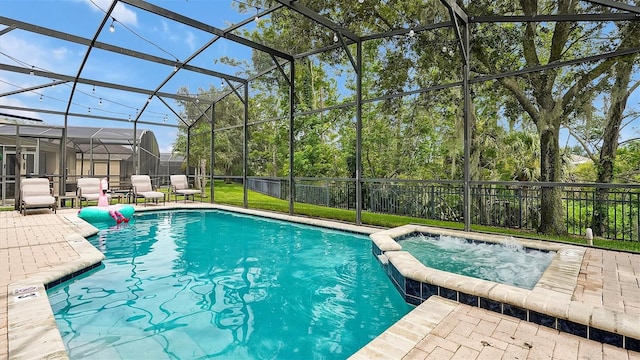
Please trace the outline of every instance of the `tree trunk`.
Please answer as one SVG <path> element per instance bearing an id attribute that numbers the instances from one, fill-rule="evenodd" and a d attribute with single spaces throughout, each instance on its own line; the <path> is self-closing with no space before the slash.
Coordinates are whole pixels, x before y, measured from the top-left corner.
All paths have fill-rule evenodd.
<path id="1" fill-rule="evenodd" d="M 205 181 L 206 167 L 207 164 L 206 159 L 201 159 L 200 164 L 200 170 L 196 177 L 196 180 L 194 185 L 195 189 L 201 190 L 204 189 L 205 185 Z"/>
<path id="2" fill-rule="evenodd" d="M 630 81 L 631 73 L 633 69 L 633 57 L 620 59 L 615 69 L 615 82 L 611 92 L 611 102 L 607 116 L 607 120 L 603 138 L 603 145 L 600 151 L 600 156 L 596 167 L 598 183 L 611 183 L 613 179 L 614 164 L 618 145 L 618 141 L 621 125 L 629 94 L 627 89 Z M 597 188 L 596 193 L 593 214 L 591 224 L 594 235 L 599 236 L 603 236 L 607 230 L 608 216 L 608 202 L 609 188 Z"/>
<path id="3" fill-rule="evenodd" d="M 559 145 L 558 126 L 548 125 L 550 126 L 539 126 L 541 150 L 541 180 L 544 182 L 558 182 L 561 180 L 560 151 Z M 538 231 L 545 234 L 556 235 L 563 235 L 568 232 L 564 223 L 561 188 L 555 187 L 541 187 L 541 222 Z"/>

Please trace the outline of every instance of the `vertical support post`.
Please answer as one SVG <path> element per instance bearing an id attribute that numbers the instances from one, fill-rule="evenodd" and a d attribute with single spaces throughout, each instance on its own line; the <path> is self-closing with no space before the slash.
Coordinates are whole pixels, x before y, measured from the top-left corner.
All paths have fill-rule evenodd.
<path id="1" fill-rule="evenodd" d="M 94 151 L 93 138 L 93 134 L 90 138 L 90 165 L 89 174 L 90 176 L 94 176 L 94 156 L 93 149 Z"/>
<path id="2" fill-rule="evenodd" d="M 16 160 L 14 169 L 15 171 L 14 192 L 15 196 L 14 209 L 16 210 L 20 210 L 21 198 L 21 194 L 20 190 L 21 186 L 21 176 L 22 160 L 23 162 L 22 155 L 22 151 L 21 149 L 19 124 L 16 124 Z"/>
<path id="3" fill-rule="evenodd" d="M 139 167 L 137 143 L 137 121 L 134 121 L 133 132 L 133 147 L 132 145 L 133 154 L 132 159 L 133 157 L 133 174 L 139 175 Z"/>
<path id="4" fill-rule="evenodd" d="M 293 59 L 290 63 L 290 72 L 289 109 L 289 214 L 294 215 L 295 186 L 294 181 L 294 122 L 295 100 L 295 62 Z"/>
<path id="5" fill-rule="evenodd" d="M 190 173 L 190 159 L 191 129 L 191 125 L 188 125 L 186 131 L 187 129 L 187 133 L 186 154 L 186 170 L 185 172 L 188 180 Z"/>
<path id="6" fill-rule="evenodd" d="M 60 153 L 61 158 L 59 163 L 60 169 L 59 167 L 59 172 L 61 175 L 60 180 L 60 184 L 59 195 L 66 195 L 66 185 L 68 173 L 67 168 L 66 150 L 67 136 L 67 128 L 66 121 L 67 117 L 65 114 L 65 125 L 62 130 L 62 134 L 60 148 Z"/>
<path id="7" fill-rule="evenodd" d="M 467 54 L 467 58 L 463 56 L 463 94 L 464 100 L 463 104 L 464 140 L 464 188 L 463 203 L 464 231 L 471 231 L 471 207 L 470 184 L 470 163 L 472 131 L 469 118 L 470 114 L 470 106 L 471 102 L 469 80 L 469 71 L 470 62 L 468 57 L 470 56 L 469 47 L 469 24 L 464 22 L 463 29 L 463 35 L 462 40 L 464 48 L 464 53 Z"/>
<path id="8" fill-rule="evenodd" d="M 356 224 L 361 225 L 362 221 L 361 217 L 362 209 L 362 163 L 361 159 L 362 135 L 362 41 L 356 43 L 357 47 L 356 62 L 357 69 L 355 69 L 357 78 L 356 89 Z"/>
<path id="9" fill-rule="evenodd" d="M 215 158 L 215 102 L 211 107 L 211 130 L 210 153 L 210 195 L 211 203 L 214 203 L 214 180 Z"/>
<path id="10" fill-rule="evenodd" d="M 248 182 L 247 178 L 248 174 L 248 125 L 249 111 L 248 113 L 249 100 L 248 81 L 244 86 L 244 109 L 243 142 L 244 140 L 243 149 L 243 207 L 246 208 L 248 207 Z"/>

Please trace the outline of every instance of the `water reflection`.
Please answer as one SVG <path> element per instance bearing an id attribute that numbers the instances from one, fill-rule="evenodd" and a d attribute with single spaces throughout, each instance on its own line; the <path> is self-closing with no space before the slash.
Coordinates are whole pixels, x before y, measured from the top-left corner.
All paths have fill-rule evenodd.
<path id="1" fill-rule="evenodd" d="M 144 357 L 185 359 L 208 357 L 233 358 L 345 358 L 406 313 L 409 308 L 399 296 L 373 258 L 363 239 L 354 241 L 352 237 L 318 230 L 306 231 L 297 225 L 264 223 L 245 217 L 228 216 L 209 218 L 214 214 L 205 212 L 178 216 L 173 213 L 149 215 L 152 221 L 133 221 L 126 227 L 105 230 L 92 241 L 106 252 L 105 266 L 87 277 L 50 292 L 51 303 L 71 358 L 108 357 L 130 358 L 143 351 Z"/>

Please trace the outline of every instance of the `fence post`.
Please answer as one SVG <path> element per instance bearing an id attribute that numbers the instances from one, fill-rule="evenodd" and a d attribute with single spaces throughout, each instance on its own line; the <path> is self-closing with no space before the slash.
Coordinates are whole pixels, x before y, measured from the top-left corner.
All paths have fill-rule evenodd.
<path id="1" fill-rule="evenodd" d="M 329 207 L 330 205 L 329 187 L 329 183 L 328 180 L 325 180 L 325 186 L 326 200 L 326 204 L 325 206 Z"/>
<path id="2" fill-rule="evenodd" d="M 434 218 L 435 211 L 434 206 L 435 189 L 435 185 L 431 185 L 430 195 L 429 199 L 430 217 L 433 218 Z"/>
<path id="3" fill-rule="evenodd" d="M 518 215 L 518 225 L 521 230 L 522 228 L 522 215 L 523 211 L 522 196 L 522 188 L 520 185 L 518 188 L 518 202 L 519 206 Z"/>

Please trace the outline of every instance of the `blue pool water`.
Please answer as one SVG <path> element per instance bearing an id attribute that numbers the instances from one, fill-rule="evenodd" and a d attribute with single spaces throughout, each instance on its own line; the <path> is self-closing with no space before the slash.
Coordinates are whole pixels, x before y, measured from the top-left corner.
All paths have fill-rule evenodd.
<path id="1" fill-rule="evenodd" d="M 151 358 L 156 359 L 343 359 L 351 355 L 411 310 L 400 296 L 372 255 L 370 241 L 364 236 L 218 211 L 171 211 L 139 214 L 130 223 L 104 229 L 90 241 L 106 255 L 103 265 L 75 279 L 49 290 L 50 303 L 69 355 L 73 359 Z"/>
<path id="2" fill-rule="evenodd" d="M 556 253 L 525 248 L 514 241 L 498 244 L 469 241 L 465 239 L 449 236 L 440 236 L 424 234 L 420 234 L 399 241 L 400 245 L 426 266 L 449 272 L 478 278 L 532 290 L 554 257 Z"/>

